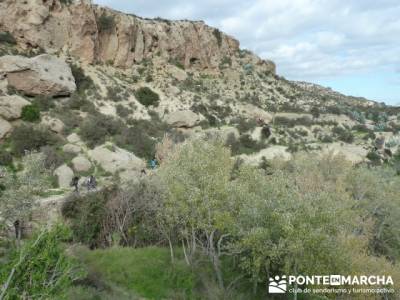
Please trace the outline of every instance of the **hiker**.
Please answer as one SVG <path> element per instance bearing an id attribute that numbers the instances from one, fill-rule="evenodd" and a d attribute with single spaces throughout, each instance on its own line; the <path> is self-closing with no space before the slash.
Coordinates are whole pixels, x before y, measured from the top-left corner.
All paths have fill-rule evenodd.
<path id="1" fill-rule="evenodd" d="M 77 192 L 79 191 L 79 177 L 76 176 L 74 177 L 73 178 L 70 185 L 72 186 L 70 187 L 74 187 L 76 193 Z"/>
<path id="2" fill-rule="evenodd" d="M 87 188 L 88 190 L 95 189 L 96 189 L 97 185 L 97 182 L 94 176 L 92 175 L 90 175 L 88 180 L 87 183 Z"/>
<path id="3" fill-rule="evenodd" d="M 153 158 L 150 162 L 150 167 L 153 169 L 155 169 L 157 165 L 157 161 L 156 158 Z"/>
<path id="4" fill-rule="evenodd" d="M 13 225 L 14 225 L 15 232 L 15 236 L 17 240 L 20 240 L 21 236 L 21 225 L 20 220 L 17 219 L 17 221 L 16 219 Z"/>

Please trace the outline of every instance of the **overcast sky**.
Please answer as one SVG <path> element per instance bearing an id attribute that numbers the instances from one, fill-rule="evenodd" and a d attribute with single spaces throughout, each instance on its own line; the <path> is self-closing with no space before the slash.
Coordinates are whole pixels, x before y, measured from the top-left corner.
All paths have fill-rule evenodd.
<path id="1" fill-rule="evenodd" d="M 390 104 L 400 104 L 400 0 L 232 0 L 172 0 L 166 1 L 144 0 L 93 0 L 99 4 L 108 6 L 115 9 L 145 17 L 160 17 L 170 19 L 180 19 L 203 20 L 210 25 L 217 27 L 238 39 L 242 47 L 253 51 L 263 58 L 272 59 L 277 65 L 277 73 L 289 79 L 308 81 L 321 84 L 350 95 L 361 96 Z"/>

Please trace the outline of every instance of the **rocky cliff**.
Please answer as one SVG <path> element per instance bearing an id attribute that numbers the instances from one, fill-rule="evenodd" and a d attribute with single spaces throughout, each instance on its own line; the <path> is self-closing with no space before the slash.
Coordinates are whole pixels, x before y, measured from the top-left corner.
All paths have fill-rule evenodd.
<path id="1" fill-rule="evenodd" d="M 136 63 L 159 56 L 183 65 L 187 68 L 192 67 L 199 69 L 216 69 L 223 58 L 231 56 L 239 50 L 239 42 L 233 38 L 222 33 L 218 30 L 208 26 L 202 22 L 180 21 L 172 21 L 157 19 L 151 20 L 125 14 L 85 2 L 70 3 L 60 0 L 6 0 L 0 2 L 0 31 L 8 31 L 14 36 L 20 46 L 25 49 L 38 48 L 44 49 L 48 52 L 64 52 L 89 63 L 94 63 L 98 62 L 112 64 L 117 67 L 129 67 Z"/>

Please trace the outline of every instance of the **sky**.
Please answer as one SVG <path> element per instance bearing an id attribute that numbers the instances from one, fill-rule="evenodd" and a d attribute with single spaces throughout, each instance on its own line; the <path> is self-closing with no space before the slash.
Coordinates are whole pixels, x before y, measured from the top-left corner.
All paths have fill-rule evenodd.
<path id="1" fill-rule="evenodd" d="M 271 59 L 276 63 L 278 74 L 292 80 L 308 81 L 326 86 L 348 95 L 359 96 L 393 105 L 400 105 L 400 0 L 231 0 L 170 0 L 166 1 L 144 0 L 94 0 L 95 3 L 140 16 L 152 18 L 202 20 L 239 40 L 242 48 L 249 49 L 265 59 Z"/>

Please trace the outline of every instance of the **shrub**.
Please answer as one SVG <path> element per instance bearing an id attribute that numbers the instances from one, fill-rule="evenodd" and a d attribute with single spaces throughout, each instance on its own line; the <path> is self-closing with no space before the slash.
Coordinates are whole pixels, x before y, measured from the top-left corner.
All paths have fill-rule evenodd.
<path id="1" fill-rule="evenodd" d="M 12 144 L 12 153 L 16 155 L 23 155 L 27 151 L 31 151 L 38 150 L 42 147 L 50 145 L 56 145 L 59 141 L 59 139 L 56 134 L 55 134 L 48 129 L 44 127 L 35 127 L 26 125 L 22 125 L 16 128 L 15 128 L 10 137 Z"/>
<path id="2" fill-rule="evenodd" d="M 381 160 L 381 158 L 379 154 L 375 151 L 370 151 L 367 155 L 366 157 L 373 163 L 375 164 L 379 164 Z"/>
<path id="3" fill-rule="evenodd" d="M 213 30 L 213 34 L 217 41 L 219 47 L 221 47 L 222 43 L 222 34 L 220 30 L 216 28 Z"/>
<path id="4" fill-rule="evenodd" d="M 46 229 L 40 233 L 36 234 L 29 240 L 24 243 L 21 249 L 14 248 L 11 252 L 11 260 L 6 264 L 2 265 L 0 272 L 0 281 L 5 283 L 12 272 L 12 279 L 5 292 L 5 299 L 20 299 L 22 294 L 28 299 L 33 299 L 44 295 L 49 299 L 60 299 L 60 294 L 66 289 L 72 285 L 73 280 L 77 280 L 81 278 L 83 274 L 77 266 L 76 262 L 65 254 L 64 242 L 69 241 L 70 237 L 70 231 L 66 228 L 59 225 L 50 230 Z"/>
<path id="5" fill-rule="evenodd" d="M 3 32 L 0 32 L 0 43 L 5 43 L 9 44 L 14 45 L 17 43 L 15 39 L 11 33 L 7 31 Z"/>
<path id="6" fill-rule="evenodd" d="M 99 31 L 109 31 L 113 29 L 115 25 L 115 21 L 114 16 L 108 16 L 104 14 L 100 16 L 97 21 Z"/>
<path id="7" fill-rule="evenodd" d="M 132 112 L 130 108 L 125 107 L 124 105 L 118 104 L 116 107 L 116 112 L 119 117 L 124 118 L 125 118 Z"/>
<path id="8" fill-rule="evenodd" d="M 73 64 L 70 65 L 72 73 L 74 77 L 78 92 L 83 92 L 88 89 L 90 88 L 94 85 L 92 80 L 90 77 L 86 76 L 83 70 L 80 66 Z"/>
<path id="9" fill-rule="evenodd" d="M 244 133 L 249 131 L 254 130 L 257 125 L 257 121 L 254 119 L 249 119 L 241 117 L 239 117 L 236 119 L 232 121 L 238 124 L 236 126 L 240 133 Z"/>
<path id="10" fill-rule="evenodd" d="M 86 99 L 86 97 L 87 96 L 76 93 L 75 92 L 70 98 L 67 103 L 67 106 L 69 109 L 80 110 L 88 112 L 92 112 L 92 113 L 96 111 L 95 105 L 93 103 Z"/>
<path id="11" fill-rule="evenodd" d="M 106 140 L 106 138 L 115 135 L 121 131 L 123 127 L 122 122 L 118 120 L 113 117 L 100 114 L 95 115 L 90 117 L 84 121 L 80 128 L 80 133 L 82 137 L 87 143 L 89 147 L 93 147 L 97 145 L 103 144 Z"/>
<path id="12" fill-rule="evenodd" d="M 101 225 L 106 216 L 106 209 L 105 205 L 108 199 L 114 191 L 112 187 L 111 189 L 103 190 L 99 192 L 92 193 L 80 196 L 78 195 L 71 195 L 63 205 L 61 211 L 64 217 L 70 220 L 71 227 L 73 234 L 73 238 L 75 242 L 80 242 L 85 244 L 92 248 L 96 247 L 102 242 L 99 240 L 101 229 Z"/>
<path id="13" fill-rule="evenodd" d="M 135 96 L 138 101 L 143 105 L 147 107 L 152 105 L 154 106 L 158 106 L 159 100 L 159 95 L 147 87 L 141 87 L 135 92 Z"/>
<path id="14" fill-rule="evenodd" d="M 11 166 L 13 161 L 13 157 L 12 156 L 8 151 L 1 149 L 0 150 L 0 165 L 5 166 Z"/>
<path id="15" fill-rule="evenodd" d="M 336 134 L 339 140 L 340 140 L 347 143 L 352 143 L 354 140 L 354 136 L 351 131 L 347 130 L 340 126 L 337 126 L 332 129 L 332 132 Z"/>
<path id="16" fill-rule="evenodd" d="M 54 103 L 54 99 L 52 97 L 42 96 L 36 96 L 32 102 L 32 104 L 39 108 L 40 111 L 47 111 L 55 107 Z"/>
<path id="17" fill-rule="evenodd" d="M 124 128 L 120 134 L 116 136 L 115 140 L 117 145 L 130 151 L 141 157 L 149 159 L 153 157 L 155 152 L 155 146 L 158 140 L 163 137 L 168 126 L 157 118 L 154 115 L 152 121 L 146 120 L 134 120 L 130 123 L 133 127 Z"/>
<path id="18" fill-rule="evenodd" d="M 22 120 L 30 122 L 35 122 L 40 120 L 40 111 L 39 107 L 33 104 L 32 105 L 28 105 L 22 108 L 22 111 L 21 116 Z"/>

